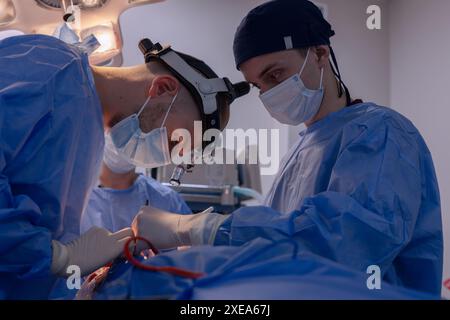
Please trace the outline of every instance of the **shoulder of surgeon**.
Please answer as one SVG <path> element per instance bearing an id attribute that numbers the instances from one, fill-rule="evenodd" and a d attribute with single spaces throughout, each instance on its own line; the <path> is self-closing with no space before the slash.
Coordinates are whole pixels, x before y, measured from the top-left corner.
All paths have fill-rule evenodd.
<path id="1" fill-rule="evenodd" d="M 178 194 L 173 190 L 170 187 L 166 186 L 152 178 L 144 175 L 139 175 L 138 179 L 137 179 L 136 183 L 141 185 L 145 187 L 150 195 L 157 193 L 159 196 L 164 197 L 178 196 Z"/>
<path id="2" fill-rule="evenodd" d="M 68 53 L 72 53 L 73 56 L 79 56 L 83 54 L 76 46 L 70 45 L 59 39 L 55 37 L 47 35 L 39 34 L 32 34 L 30 35 L 22 35 L 9 37 L 2 40 L 0 40 L 0 50 L 20 50 L 24 48 L 28 48 L 32 47 L 37 50 L 41 49 L 42 50 L 48 49 L 57 50 L 62 50 Z M 46 59 L 51 58 L 47 56 Z"/>
<path id="3" fill-rule="evenodd" d="M 85 59 L 85 55 L 81 50 L 54 37 L 43 35 L 24 35 L 18 36 L 10 37 L 0 41 L 0 64 L 2 72 L 6 71 L 8 75 L 12 76 L 16 75 L 22 78 L 26 77 L 27 79 L 34 75 L 41 81 L 45 78 L 53 75 L 75 60 L 80 60 Z M 2 80 L 7 77 L 1 75 Z"/>
<path id="4" fill-rule="evenodd" d="M 150 202 L 156 203 L 160 203 L 166 208 L 160 208 L 167 210 L 178 213 L 191 213 L 185 202 L 179 194 L 175 191 L 169 187 L 164 185 L 152 178 L 142 175 L 140 175 L 137 180 L 136 183 L 143 187 L 151 201 Z"/>
<path id="5" fill-rule="evenodd" d="M 351 107 L 355 110 L 349 114 L 351 118 L 343 128 L 343 136 L 349 145 L 353 143 L 364 144 L 368 146 L 378 146 L 385 145 L 389 142 L 394 144 L 400 149 L 410 152 L 414 152 L 418 150 L 429 153 L 425 143 L 419 131 L 410 120 L 398 112 L 391 108 L 380 106 L 373 103 L 364 103 Z"/>
<path id="6" fill-rule="evenodd" d="M 37 112 L 42 108 L 51 109 L 54 104 L 52 97 L 57 95 L 63 103 L 67 98 L 76 94 L 80 95 L 81 88 L 90 83 L 89 64 L 87 56 L 79 49 L 53 37 L 42 35 L 25 35 L 3 39 L 0 43 L 0 96 L 6 106 L 19 107 L 25 108 L 29 102 L 33 102 L 33 109 Z"/>
<path id="7" fill-rule="evenodd" d="M 54 106 L 54 97 L 59 96 L 58 102 L 64 102 L 67 98 L 79 94 L 86 85 L 91 83 L 88 58 L 81 50 L 74 46 L 69 45 L 54 37 L 42 35 L 25 35 L 3 39 L 0 43 L 0 93 L 6 106 L 25 107 L 30 100 L 43 102 L 39 104 L 35 104 L 33 109 L 37 111 L 44 107 L 44 111 Z M 19 97 L 22 103 L 18 103 Z M 43 103 L 44 99 L 48 102 Z"/>
<path id="8" fill-rule="evenodd" d="M 75 109 L 80 116 L 86 115 L 80 111 L 80 104 L 88 110 L 94 110 L 88 102 L 94 97 L 95 93 L 91 83 L 91 76 L 87 56 L 78 49 L 63 42 L 53 37 L 42 35 L 27 35 L 7 38 L 0 42 L 0 125 L 3 140 L 8 139 L 9 146 L 1 145 L 3 149 L 16 149 L 31 134 L 32 130 L 41 128 L 44 121 L 48 123 L 50 113 L 58 109 L 58 116 L 65 118 L 72 116 Z M 7 138 L 5 135 L 6 131 L 10 133 Z"/>

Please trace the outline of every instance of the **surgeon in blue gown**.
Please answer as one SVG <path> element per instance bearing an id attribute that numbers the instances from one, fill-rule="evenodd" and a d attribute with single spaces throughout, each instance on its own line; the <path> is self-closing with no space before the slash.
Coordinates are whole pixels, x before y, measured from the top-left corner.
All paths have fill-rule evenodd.
<path id="1" fill-rule="evenodd" d="M 49 288 L 54 279 L 50 272 L 52 257 L 52 239 L 65 243 L 79 237 L 79 219 L 85 203 L 87 193 L 93 184 L 100 165 L 104 140 L 102 111 L 90 71 L 87 58 L 58 40 L 37 36 L 9 38 L 0 42 L 0 190 L 0 299 L 45 298 Z"/>
<path id="2" fill-rule="evenodd" d="M 99 185 L 93 189 L 90 195 L 88 203 L 81 220 L 81 232 L 83 233 L 94 227 L 101 227 L 107 229 L 112 232 L 116 232 L 130 226 L 135 216 L 139 211 L 142 206 L 149 205 L 170 211 L 182 214 L 188 214 L 192 212 L 180 195 L 168 187 L 164 186 L 152 178 L 136 173 L 136 167 L 128 162 L 116 149 L 112 142 L 110 135 L 105 135 L 105 147 L 102 167 L 99 179 Z"/>
<path id="3" fill-rule="evenodd" d="M 57 278 L 70 276 L 69 266 L 77 266 L 79 275 L 84 276 L 112 261 L 123 253 L 124 243 L 134 235 L 130 227 L 113 233 L 104 228 L 95 227 L 80 235 L 81 214 L 86 206 L 89 194 L 97 180 L 102 159 L 105 133 L 118 128 L 116 124 L 132 122 L 133 126 L 119 127 L 122 137 L 130 141 L 133 137 L 139 140 L 133 147 L 145 152 L 133 152 L 133 159 L 148 168 L 161 166 L 153 160 L 170 158 L 170 147 L 153 149 L 150 155 L 142 146 L 150 132 L 167 129 L 169 137 L 176 128 L 186 128 L 192 135 L 194 121 L 201 121 L 200 108 L 188 90 L 173 73 L 162 67 L 161 62 L 155 61 L 127 68 L 98 67 L 90 66 L 86 52 L 75 45 L 69 45 L 58 39 L 42 35 L 29 35 L 8 38 L 0 41 L 0 299 L 47 299 Z M 220 126 L 225 126 L 228 118 L 229 100 L 223 98 L 218 108 L 222 116 Z M 200 60 L 190 57 L 188 63 L 205 66 Z M 161 129 L 162 119 L 167 119 L 165 126 Z M 164 146 L 166 142 L 163 136 L 159 141 Z"/>
<path id="4" fill-rule="evenodd" d="M 335 33 L 318 8 L 308 0 L 290 1 L 274 0 L 257 7 L 246 16 L 237 30 L 234 45 L 236 64 L 247 80 L 260 90 L 262 103 L 273 118 L 281 123 L 296 126 L 303 123 L 307 126 L 299 135 L 298 140 L 284 159 L 266 201 L 266 206 L 241 208 L 229 216 L 222 217 L 213 213 L 201 217 L 193 225 L 188 217 L 175 217 L 167 212 L 145 207 L 134 221 L 135 233 L 151 239 L 157 247 L 206 244 L 240 246 L 259 238 L 275 241 L 292 240 L 303 250 L 328 259 L 355 270 L 365 272 L 370 265 L 379 266 L 384 280 L 392 284 L 439 295 L 441 290 L 443 259 L 443 241 L 439 189 L 431 154 L 419 132 L 410 121 L 392 109 L 352 99 L 349 91 L 342 80 L 330 39 Z M 155 231 L 171 233 L 180 237 L 151 238 Z M 182 240 L 172 244 L 171 239 Z M 266 21 L 278 21 L 274 25 Z"/>

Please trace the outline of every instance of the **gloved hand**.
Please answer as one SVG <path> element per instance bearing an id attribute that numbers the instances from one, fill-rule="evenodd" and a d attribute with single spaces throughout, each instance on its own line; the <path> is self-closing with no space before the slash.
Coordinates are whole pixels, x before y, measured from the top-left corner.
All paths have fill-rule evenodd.
<path id="1" fill-rule="evenodd" d="M 211 213 L 212 208 L 198 214 L 183 215 L 172 213 L 156 208 L 148 206 L 142 208 L 132 223 L 132 228 L 136 237 L 142 237 L 148 240 L 158 249 L 169 249 L 184 246 L 211 244 L 213 241 L 218 228 L 227 217 L 216 213 Z M 145 249 L 138 246 L 138 250 Z"/>
<path id="2" fill-rule="evenodd" d="M 72 265 L 79 266 L 82 277 L 89 274 L 120 256 L 123 251 L 125 244 L 133 235 L 131 228 L 124 229 L 115 233 L 112 233 L 105 229 L 94 227 L 77 239 L 66 245 L 62 244 L 57 241 L 52 241 L 53 255 L 51 270 L 53 274 L 63 277 L 68 276 L 66 272 L 68 267 Z"/>

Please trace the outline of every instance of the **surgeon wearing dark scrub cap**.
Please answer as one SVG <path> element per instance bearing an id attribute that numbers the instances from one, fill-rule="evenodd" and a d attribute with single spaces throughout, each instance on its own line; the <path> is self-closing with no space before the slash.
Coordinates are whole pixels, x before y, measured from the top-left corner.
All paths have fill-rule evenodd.
<path id="1" fill-rule="evenodd" d="M 145 225 L 167 232 L 189 234 L 195 231 L 196 238 L 213 245 L 241 245 L 258 238 L 265 238 L 275 241 L 287 239 L 295 241 L 300 248 L 363 272 L 370 266 L 377 265 L 384 280 L 393 284 L 439 295 L 441 290 L 443 255 L 443 241 L 439 190 L 431 155 L 421 135 L 410 121 L 392 109 L 380 106 L 375 103 L 351 99 L 350 92 L 344 84 L 330 40 L 335 33 L 318 8 L 309 1 L 274 0 L 253 9 L 244 19 L 235 34 L 234 49 L 237 67 L 249 82 L 259 89 L 262 103 L 273 118 L 284 124 L 293 125 L 306 124 L 306 129 L 299 133 L 298 140 L 286 156 L 267 196 L 265 207 L 244 207 L 225 218 L 205 215 L 202 219 L 204 223 L 190 226 L 188 217 L 178 219 L 161 212 L 147 218 Z M 189 241 L 189 237 L 184 237 L 186 245 L 202 243 Z M 145 235 L 158 244 L 158 239 L 152 239 L 150 230 Z M 365 74 L 360 77 L 353 81 L 364 81 Z M 188 221 L 184 226 L 173 221 Z M 198 236 L 201 224 L 203 236 Z"/>

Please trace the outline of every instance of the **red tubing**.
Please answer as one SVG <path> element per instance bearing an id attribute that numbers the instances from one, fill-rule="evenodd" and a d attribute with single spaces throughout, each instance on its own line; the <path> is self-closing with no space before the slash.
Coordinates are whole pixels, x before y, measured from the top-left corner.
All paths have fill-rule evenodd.
<path id="1" fill-rule="evenodd" d="M 148 246 L 153 252 L 154 254 L 158 254 L 159 252 L 151 243 L 151 242 L 144 238 L 140 237 L 137 237 L 129 239 L 125 245 L 124 254 L 126 258 L 131 264 L 140 269 L 148 271 L 157 272 L 162 272 L 185 278 L 192 279 L 197 279 L 205 275 L 204 274 L 180 268 L 168 266 L 151 266 L 144 264 L 134 257 L 133 253 L 130 250 L 130 244 L 133 242 L 141 241 L 145 242 Z"/>

